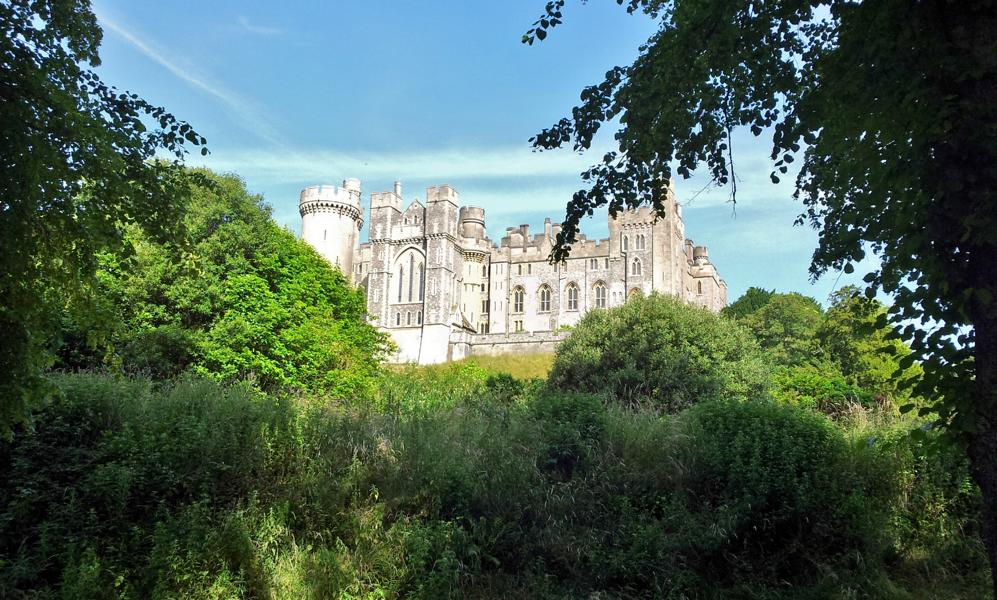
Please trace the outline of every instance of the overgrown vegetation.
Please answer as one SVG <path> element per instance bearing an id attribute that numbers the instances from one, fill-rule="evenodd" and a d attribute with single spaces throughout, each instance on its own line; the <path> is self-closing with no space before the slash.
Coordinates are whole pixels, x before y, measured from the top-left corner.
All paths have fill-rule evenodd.
<path id="1" fill-rule="evenodd" d="M 906 434 L 906 425 L 863 410 L 846 425 L 804 408 L 765 401 L 711 399 L 670 417 L 622 408 L 597 396 L 560 393 L 526 385 L 515 397 L 496 395 L 486 376 L 469 378 L 467 365 L 392 374 L 393 382 L 414 381 L 403 402 L 379 410 L 193 378 L 166 382 L 83 373 L 53 376 L 60 395 L 37 414 L 33 426 L 0 447 L 0 596 L 175 598 L 579 597 L 598 593 L 605 597 L 916 598 L 933 589 L 950 598 L 979 598 L 986 590 L 985 560 L 975 528 L 979 494 L 969 482 L 966 461 L 955 454 L 932 452 Z"/>

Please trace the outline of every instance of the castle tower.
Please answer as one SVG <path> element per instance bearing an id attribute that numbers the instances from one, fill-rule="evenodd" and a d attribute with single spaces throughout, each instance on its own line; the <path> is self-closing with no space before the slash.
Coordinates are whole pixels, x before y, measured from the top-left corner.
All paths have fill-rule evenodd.
<path id="1" fill-rule="evenodd" d="M 358 243 L 358 233 L 364 221 L 360 202 L 360 181 L 356 179 L 346 179 L 341 187 L 325 185 L 307 187 L 300 192 L 299 209 L 302 220 L 302 238 L 309 243 L 324 257 L 349 277 L 352 276 L 355 250 Z"/>

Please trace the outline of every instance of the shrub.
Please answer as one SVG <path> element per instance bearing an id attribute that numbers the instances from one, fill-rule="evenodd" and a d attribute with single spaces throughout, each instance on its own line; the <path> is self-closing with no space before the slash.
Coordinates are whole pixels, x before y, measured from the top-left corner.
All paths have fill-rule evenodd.
<path id="1" fill-rule="evenodd" d="M 623 306 L 607 310 L 590 311 L 558 349 L 549 382 L 556 389 L 610 394 L 618 401 L 628 405 L 647 403 L 660 411 L 674 412 L 704 400 L 735 397 L 750 398 L 762 395 L 767 386 L 767 369 L 756 344 L 742 327 L 705 309 L 688 305 L 675 297 L 653 294 L 645 298 L 632 298 Z"/>

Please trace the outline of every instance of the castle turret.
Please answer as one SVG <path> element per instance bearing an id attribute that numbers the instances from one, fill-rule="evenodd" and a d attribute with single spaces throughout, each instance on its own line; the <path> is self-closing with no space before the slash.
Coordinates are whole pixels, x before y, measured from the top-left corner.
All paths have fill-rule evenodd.
<path id="1" fill-rule="evenodd" d="M 299 210 L 302 220 L 302 238 L 313 246 L 321 255 L 347 275 L 353 272 L 354 253 L 358 242 L 358 234 L 363 222 L 360 200 L 361 191 L 359 179 L 346 179 L 341 187 L 325 185 L 307 187 L 300 192 Z"/>
<path id="2" fill-rule="evenodd" d="M 460 232 L 462 236 L 466 238 L 481 239 L 485 238 L 485 210 L 479 207 L 465 206 L 459 209 L 459 216 Z"/>

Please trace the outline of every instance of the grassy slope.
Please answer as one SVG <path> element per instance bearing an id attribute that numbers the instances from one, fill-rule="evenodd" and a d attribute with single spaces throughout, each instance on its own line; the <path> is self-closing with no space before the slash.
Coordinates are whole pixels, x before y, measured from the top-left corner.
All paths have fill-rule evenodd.
<path id="1" fill-rule="evenodd" d="M 554 353 L 537 353 L 535 354 L 510 354 L 495 356 L 474 356 L 463 361 L 473 364 L 490 373 L 505 373 L 519 379 L 546 379 L 551 369 L 554 359 Z"/>

